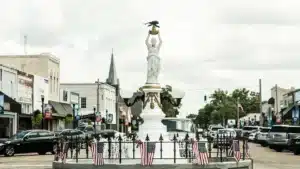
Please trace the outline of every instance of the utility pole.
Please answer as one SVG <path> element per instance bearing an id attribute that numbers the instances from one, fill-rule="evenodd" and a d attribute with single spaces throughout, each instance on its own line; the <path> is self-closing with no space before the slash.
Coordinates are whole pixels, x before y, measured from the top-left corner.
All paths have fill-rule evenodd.
<path id="1" fill-rule="evenodd" d="M 97 84 L 97 102 L 96 111 L 99 112 L 100 106 L 99 94 L 100 90 L 100 84 L 99 77 L 96 82 Z"/>
<path id="2" fill-rule="evenodd" d="M 238 130 L 240 127 L 240 123 L 239 120 L 240 122 L 239 117 L 239 109 L 240 107 L 239 98 L 237 98 L 237 126 Z"/>
<path id="3" fill-rule="evenodd" d="M 97 84 L 97 101 L 96 110 L 98 114 L 100 111 L 99 112 L 100 106 L 99 94 L 100 90 L 100 84 L 99 77 L 95 83 Z M 95 114 L 95 119 L 94 123 L 96 123 L 96 113 Z M 96 129 L 96 124 L 95 125 L 95 131 Z"/>
<path id="4" fill-rule="evenodd" d="M 275 96 L 276 94 L 275 98 L 276 97 L 275 101 L 276 105 L 276 111 L 275 112 L 277 116 L 278 112 L 278 86 L 276 83 L 275 88 Z M 282 117 L 281 116 L 281 118 L 282 118 Z"/>
<path id="5" fill-rule="evenodd" d="M 259 101 L 260 115 L 261 119 L 260 117 L 260 126 L 263 126 L 264 121 L 263 117 L 262 106 L 262 86 L 261 79 L 259 79 Z"/>

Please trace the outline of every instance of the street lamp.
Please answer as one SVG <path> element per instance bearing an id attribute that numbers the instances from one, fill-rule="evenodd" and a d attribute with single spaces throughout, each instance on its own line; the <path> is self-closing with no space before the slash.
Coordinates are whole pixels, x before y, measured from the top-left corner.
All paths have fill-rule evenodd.
<path id="1" fill-rule="evenodd" d="M 96 106 L 93 106 L 94 116 L 94 129 L 96 135 Z"/>
<path id="2" fill-rule="evenodd" d="M 42 105 L 41 104 L 42 108 L 42 127 L 41 127 L 43 130 L 44 126 L 44 95 L 41 95 L 41 99 Z"/>

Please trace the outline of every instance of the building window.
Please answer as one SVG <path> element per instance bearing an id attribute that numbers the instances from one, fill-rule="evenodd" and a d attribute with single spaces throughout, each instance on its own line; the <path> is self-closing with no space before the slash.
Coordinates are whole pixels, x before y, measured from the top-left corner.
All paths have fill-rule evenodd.
<path id="1" fill-rule="evenodd" d="M 52 76 L 50 76 L 50 93 L 52 93 Z"/>
<path id="2" fill-rule="evenodd" d="M 67 91 L 63 91 L 63 101 L 68 101 L 68 92 Z"/>
<path id="3" fill-rule="evenodd" d="M 86 97 L 81 97 L 81 108 L 86 108 Z"/>
<path id="4" fill-rule="evenodd" d="M 0 81 L 2 81 L 2 69 L 0 69 Z"/>

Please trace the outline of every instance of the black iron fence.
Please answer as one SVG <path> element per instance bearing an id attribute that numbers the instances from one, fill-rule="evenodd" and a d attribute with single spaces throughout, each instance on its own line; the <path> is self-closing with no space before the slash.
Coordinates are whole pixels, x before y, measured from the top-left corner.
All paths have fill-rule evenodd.
<path id="1" fill-rule="evenodd" d="M 184 159 L 191 163 L 195 158 L 195 154 L 193 150 L 193 143 L 205 143 L 204 151 L 207 153 L 209 162 L 221 162 L 232 161 L 234 156 L 232 144 L 235 139 L 238 143 L 239 148 L 238 150 L 240 154 L 242 160 L 250 158 L 249 153 L 249 149 L 248 142 L 247 138 L 239 137 L 240 138 L 233 137 L 230 135 L 218 135 L 214 138 L 210 137 L 202 138 L 190 138 L 187 133 L 185 137 L 181 139 L 175 134 L 172 140 L 166 142 L 162 136 L 156 141 L 150 141 L 149 135 L 145 139 L 145 144 L 156 143 L 156 148 L 159 149 L 159 155 L 156 155 L 154 159 L 171 159 L 175 164 L 177 160 Z M 69 159 L 73 159 L 77 163 L 84 159 L 92 159 L 92 153 L 91 148 L 92 144 L 96 142 L 98 143 L 102 142 L 106 147 L 103 151 L 104 157 L 103 155 L 103 159 L 110 159 L 114 160 L 119 163 L 122 163 L 123 160 L 134 159 L 142 159 L 139 157 L 137 157 L 137 152 L 140 151 L 139 146 L 140 140 L 133 136 L 131 138 L 118 136 L 119 137 L 114 137 L 102 138 L 96 134 L 91 137 L 78 137 L 80 136 L 62 137 L 57 138 L 56 142 L 55 161 L 59 161 L 63 158 L 64 160 Z M 163 157 L 164 151 L 169 151 L 171 149 L 165 150 L 166 147 L 172 147 L 172 152 L 169 152 L 169 157 Z"/>

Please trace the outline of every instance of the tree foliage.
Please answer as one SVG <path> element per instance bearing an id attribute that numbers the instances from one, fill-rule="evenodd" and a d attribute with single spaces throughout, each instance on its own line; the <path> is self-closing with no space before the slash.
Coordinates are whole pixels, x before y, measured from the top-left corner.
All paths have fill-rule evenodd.
<path id="1" fill-rule="evenodd" d="M 214 91 L 210 96 L 210 101 L 204 107 L 199 110 L 198 115 L 195 122 L 201 126 L 206 128 L 210 124 L 215 124 L 222 123 L 226 124 L 228 119 L 237 119 L 237 115 L 238 103 L 243 107 L 239 112 L 239 116 L 242 117 L 249 113 L 255 113 L 259 112 L 259 96 L 256 92 L 250 91 L 244 88 L 239 89 L 235 89 L 230 94 L 228 91 L 219 89 Z"/>
<path id="2" fill-rule="evenodd" d="M 165 86 L 167 87 L 162 88 L 162 90 L 160 94 L 161 94 L 163 98 L 168 98 L 166 99 L 161 100 L 162 110 L 166 116 L 167 117 L 176 117 L 179 113 L 178 109 L 179 109 L 181 105 L 180 105 L 177 107 L 172 104 L 171 103 L 171 102 L 175 102 L 175 101 L 171 94 L 172 90 L 173 89 L 169 86 Z"/>

